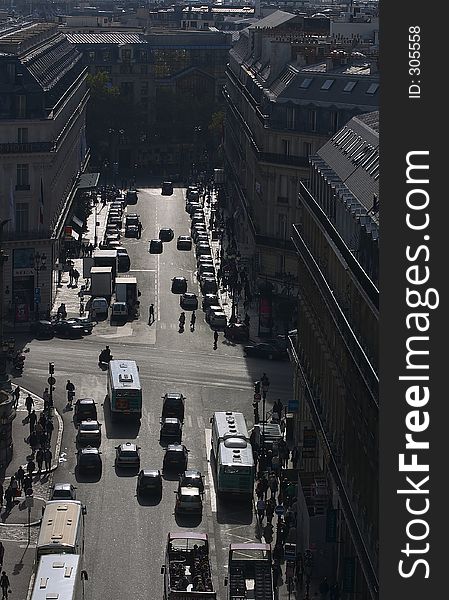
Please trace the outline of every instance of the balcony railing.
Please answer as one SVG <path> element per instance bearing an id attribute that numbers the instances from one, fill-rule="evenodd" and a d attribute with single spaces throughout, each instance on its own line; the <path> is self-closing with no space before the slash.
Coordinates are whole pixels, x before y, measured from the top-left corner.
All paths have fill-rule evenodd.
<path id="1" fill-rule="evenodd" d="M 0 143 L 0 154 L 14 154 L 37 153 L 41 153 L 50 152 L 54 150 L 54 142 L 31 142 L 27 143 Z"/>
<path id="2" fill-rule="evenodd" d="M 4 231 L 2 238 L 4 242 L 10 241 L 31 240 L 35 240 L 50 239 L 52 235 L 52 231 L 49 229 L 41 229 L 43 230 L 20 231 L 21 232 L 13 231 Z"/>
<path id="3" fill-rule="evenodd" d="M 369 551 L 365 542 L 365 538 L 360 528 L 346 489 L 347 489 L 338 467 L 337 461 L 326 433 L 326 430 L 321 420 L 318 403 L 314 395 L 305 370 L 302 365 L 294 342 L 294 338 L 289 337 L 289 353 L 304 382 L 306 391 L 306 400 L 310 411 L 312 422 L 321 442 L 323 451 L 326 457 L 329 471 L 336 485 L 345 520 L 348 528 L 371 594 L 373 599 L 377 599 L 379 592 L 379 582 L 377 570 L 371 557 L 373 551 Z"/>
<path id="4" fill-rule="evenodd" d="M 305 168 L 309 166 L 308 158 L 303 156 L 298 156 L 288 155 L 276 153 L 272 153 L 260 152 L 258 156 L 260 162 L 265 162 L 280 165 L 285 165 Z"/>
<path id="5" fill-rule="evenodd" d="M 330 288 L 323 273 L 314 259 L 303 239 L 295 225 L 292 239 L 293 243 L 307 268 L 318 289 L 320 294 L 324 301 L 334 322 L 335 326 L 344 342 L 348 351 L 366 386 L 377 409 L 378 409 L 378 394 L 379 382 L 377 374 L 369 359 L 365 353 L 334 294 Z"/>

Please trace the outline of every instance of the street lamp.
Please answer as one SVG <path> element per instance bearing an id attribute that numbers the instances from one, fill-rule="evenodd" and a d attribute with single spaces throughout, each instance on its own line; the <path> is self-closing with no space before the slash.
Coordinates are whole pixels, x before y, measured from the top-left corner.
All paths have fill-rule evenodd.
<path id="1" fill-rule="evenodd" d="M 41 298 L 40 298 L 39 275 L 40 272 L 46 270 L 46 262 L 47 258 L 45 253 L 40 254 L 39 252 L 36 252 L 33 257 L 34 261 L 34 269 L 36 273 L 35 290 L 35 320 L 37 321 L 39 318 L 39 306 Z"/>

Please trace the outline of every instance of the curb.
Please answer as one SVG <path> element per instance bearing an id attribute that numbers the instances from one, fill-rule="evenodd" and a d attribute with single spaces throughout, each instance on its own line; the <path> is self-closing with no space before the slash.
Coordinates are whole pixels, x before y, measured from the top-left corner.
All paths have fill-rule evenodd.
<path id="1" fill-rule="evenodd" d="M 42 519 L 41 518 L 36 521 L 32 521 L 28 526 L 28 523 L 6 523 L 0 522 L 0 528 L 15 527 L 22 527 L 24 528 L 33 527 L 41 524 Z M 43 501 L 45 503 L 48 501 L 44 498 L 39 496 L 35 496 L 34 499 Z"/>

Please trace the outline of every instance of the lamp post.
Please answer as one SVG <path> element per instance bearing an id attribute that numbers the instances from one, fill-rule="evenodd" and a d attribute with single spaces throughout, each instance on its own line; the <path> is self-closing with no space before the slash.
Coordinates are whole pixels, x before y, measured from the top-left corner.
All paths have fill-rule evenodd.
<path id="1" fill-rule="evenodd" d="M 39 278 L 39 272 L 46 270 L 46 262 L 47 258 L 45 253 L 40 254 L 38 251 L 34 255 L 34 269 L 36 274 L 35 287 L 35 299 L 34 297 L 35 305 L 35 320 L 37 321 L 39 318 L 39 306 L 41 299 L 40 295 Z"/>

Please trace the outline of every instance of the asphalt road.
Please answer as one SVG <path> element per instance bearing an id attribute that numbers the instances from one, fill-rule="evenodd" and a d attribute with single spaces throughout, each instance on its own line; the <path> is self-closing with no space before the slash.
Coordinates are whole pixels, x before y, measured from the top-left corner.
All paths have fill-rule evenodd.
<path id="1" fill-rule="evenodd" d="M 225 598 L 224 580 L 229 543 L 254 540 L 255 526 L 251 507 L 234 501 L 223 503 L 216 498 L 207 447 L 210 437 L 210 418 L 215 410 L 236 410 L 244 412 L 251 427 L 253 383 L 265 371 L 271 379 L 267 408 L 279 397 L 285 402 L 292 396 L 292 375 L 289 363 L 244 358 L 241 346 L 226 342 L 221 333 L 217 349 L 213 351 L 213 333 L 205 322 L 202 311 L 198 310 L 195 332 L 189 331 L 189 312 L 184 333 L 178 332 L 179 297 L 170 292 L 171 278 L 178 275 L 187 277 L 189 288 L 200 296 L 195 274 L 196 265 L 194 252 L 177 252 L 176 237 L 190 232 L 190 220 L 184 209 L 183 190 L 175 189 L 174 196 L 162 197 L 159 189 L 141 189 L 137 205 L 128 207 L 128 211 L 140 213 L 144 228 L 140 240 L 122 238 L 131 258 L 131 274 L 137 277 L 141 294 L 141 315 L 139 320 L 120 326 L 111 326 L 107 321 L 97 324 L 92 335 L 81 340 L 32 341 L 21 385 L 40 394 L 45 385 L 48 362 L 53 360 L 57 380 L 55 398 L 65 423 L 60 467 L 55 473 L 55 482 L 69 481 L 77 484 L 77 496 L 87 507 L 85 545 L 85 567 L 90 577 L 86 587 L 86 600 L 132 597 L 136 600 L 155 600 L 163 596 L 163 578 L 160 573 L 167 533 L 180 528 L 208 532 L 212 552 L 214 584 L 221 600 Z M 115 446 L 122 441 L 135 440 L 141 447 L 141 468 L 162 468 L 163 451 L 159 444 L 159 420 L 162 404 L 161 396 L 168 391 L 181 391 L 187 398 L 183 441 L 189 449 L 189 468 L 199 468 L 206 477 L 205 508 L 201 522 L 175 519 L 174 512 L 176 481 L 164 480 L 162 498 L 159 504 L 141 505 L 135 496 L 136 477 L 117 475 L 114 466 Z M 111 424 L 107 408 L 103 403 L 106 390 L 106 373 L 97 367 L 98 352 L 107 343 L 115 357 L 137 360 L 144 393 L 143 415 L 140 427 Z M 97 481 L 75 480 L 75 433 L 71 411 L 65 411 L 65 382 L 69 378 L 76 384 L 76 397 L 93 396 L 99 405 L 99 420 L 103 423 L 102 452 L 103 468 L 101 476 Z M 175 230 L 175 240 L 165 244 L 163 255 L 148 254 L 148 242 L 165 225 Z M 154 302 L 156 322 L 148 326 L 148 306 Z"/>

